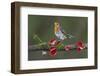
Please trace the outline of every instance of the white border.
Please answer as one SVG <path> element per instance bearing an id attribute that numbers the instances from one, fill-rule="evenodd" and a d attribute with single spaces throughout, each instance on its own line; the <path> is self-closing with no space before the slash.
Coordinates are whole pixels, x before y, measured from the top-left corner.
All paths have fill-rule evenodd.
<path id="1" fill-rule="evenodd" d="M 65 9 L 61 9 L 49 8 L 33 7 L 21 7 L 20 10 L 20 18 L 21 16 L 20 25 L 20 32 L 21 30 L 20 35 L 20 68 L 21 70 L 30 69 L 36 69 L 51 68 L 67 67 L 83 66 L 87 66 L 94 65 L 94 11 L 82 10 Z M 84 17 L 88 17 L 88 58 L 86 59 L 72 59 L 56 60 L 51 60 L 35 61 L 28 61 L 28 14 L 39 15 L 45 15 L 60 16 L 71 16 Z"/>

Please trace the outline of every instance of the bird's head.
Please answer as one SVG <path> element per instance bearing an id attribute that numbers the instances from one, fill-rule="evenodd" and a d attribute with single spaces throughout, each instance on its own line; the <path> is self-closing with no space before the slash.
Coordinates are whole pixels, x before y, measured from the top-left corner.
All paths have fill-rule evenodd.
<path id="1" fill-rule="evenodd" d="M 57 22 L 55 22 L 54 25 L 54 29 L 55 33 L 59 31 L 60 27 L 60 24 Z"/>
<path id="2" fill-rule="evenodd" d="M 57 22 L 54 23 L 54 24 L 56 28 L 59 28 L 60 26 L 61 25 Z"/>

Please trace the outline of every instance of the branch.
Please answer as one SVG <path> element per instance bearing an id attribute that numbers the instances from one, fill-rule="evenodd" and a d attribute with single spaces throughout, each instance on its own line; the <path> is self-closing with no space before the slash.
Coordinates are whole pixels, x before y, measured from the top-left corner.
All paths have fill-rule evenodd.
<path id="1" fill-rule="evenodd" d="M 49 50 L 48 46 L 44 48 L 45 47 L 41 47 L 47 45 L 47 43 L 40 43 L 42 44 L 33 45 L 29 45 L 28 48 L 30 50 L 34 50 L 35 51 L 40 50 L 38 51 L 43 50 L 49 51 Z M 70 45 L 71 49 L 72 50 L 77 48 L 78 47 L 74 44 L 72 44 Z M 88 44 L 86 43 L 84 43 L 85 48 L 89 47 L 88 46 Z M 65 50 L 63 48 L 61 49 L 57 49 L 60 50 Z"/>

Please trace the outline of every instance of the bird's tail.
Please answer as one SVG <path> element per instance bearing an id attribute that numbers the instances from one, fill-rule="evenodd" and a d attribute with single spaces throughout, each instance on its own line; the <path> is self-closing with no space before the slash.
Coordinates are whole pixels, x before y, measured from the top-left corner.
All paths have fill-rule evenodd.
<path id="1" fill-rule="evenodd" d="M 66 35 L 69 39 L 74 38 L 76 37 L 74 36 L 69 34 Z"/>

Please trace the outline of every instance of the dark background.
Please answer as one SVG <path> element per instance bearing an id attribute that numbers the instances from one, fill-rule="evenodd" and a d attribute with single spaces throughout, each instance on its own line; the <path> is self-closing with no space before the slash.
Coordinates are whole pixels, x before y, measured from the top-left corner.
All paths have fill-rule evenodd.
<path id="1" fill-rule="evenodd" d="M 62 30 L 63 28 L 65 32 L 70 34 L 74 36 L 76 38 L 73 38 L 67 41 L 66 41 L 62 43 L 66 45 L 69 44 L 75 44 L 76 42 L 81 40 L 82 41 L 85 43 L 87 43 L 88 31 L 87 29 L 88 19 L 87 17 L 73 17 L 65 16 L 67 17 L 61 16 L 50 16 L 34 15 L 28 15 L 28 46 L 32 46 L 36 45 L 40 43 L 37 39 L 34 39 L 34 37 L 35 35 L 39 37 L 42 41 L 43 42 L 47 42 L 53 38 L 55 38 L 54 31 L 54 22 L 59 22 L 61 24 Z M 87 58 L 87 49 L 84 49 L 80 54 L 78 53 L 77 52 L 75 49 L 71 50 L 71 52 L 69 53 L 64 52 L 66 51 L 58 51 L 58 52 L 57 56 L 53 58 L 48 55 L 48 54 L 44 56 L 43 56 L 41 52 L 43 50 L 38 50 L 38 51 L 33 49 L 33 50 L 28 49 L 28 60 L 43 60 L 47 59 L 45 60 L 52 59 L 64 59 L 79 58 Z M 49 50 L 44 50 L 47 51 Z"/>

